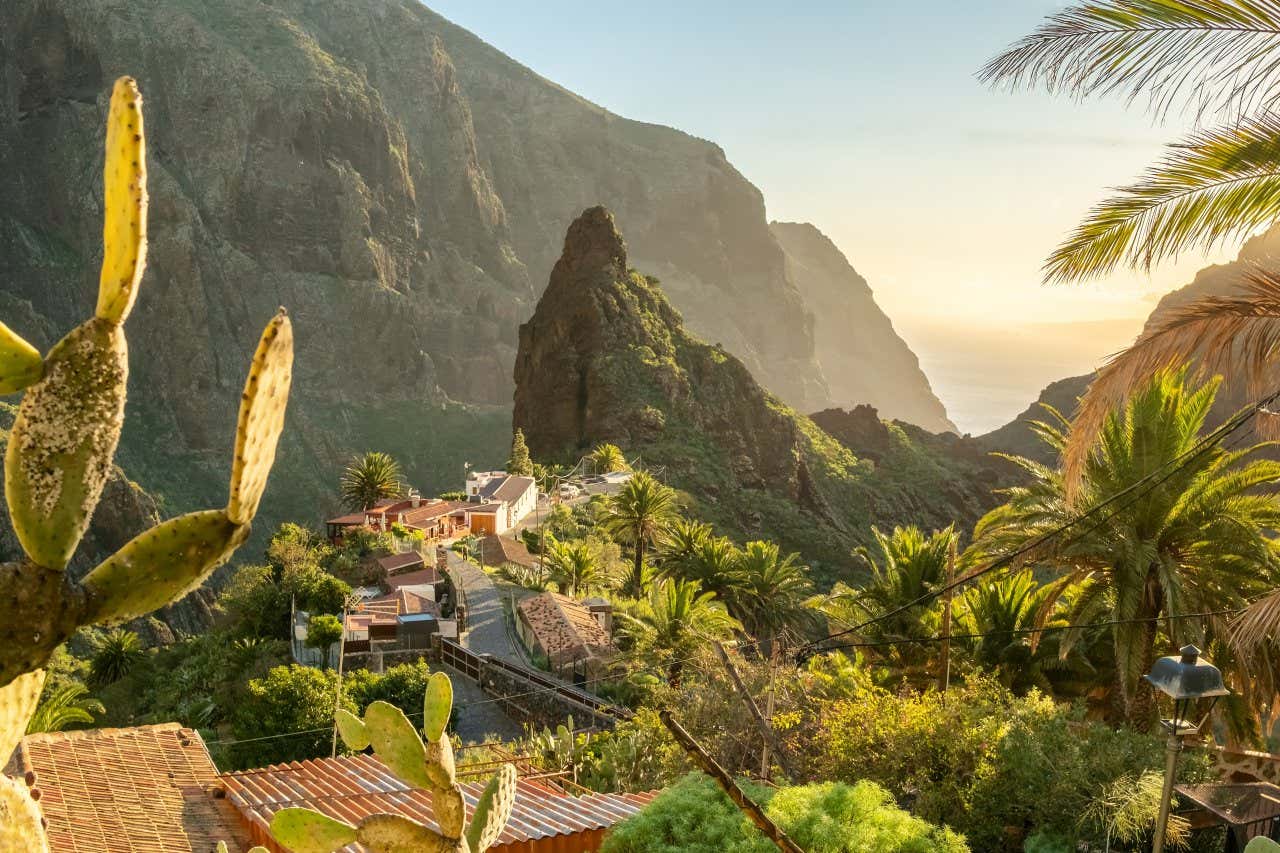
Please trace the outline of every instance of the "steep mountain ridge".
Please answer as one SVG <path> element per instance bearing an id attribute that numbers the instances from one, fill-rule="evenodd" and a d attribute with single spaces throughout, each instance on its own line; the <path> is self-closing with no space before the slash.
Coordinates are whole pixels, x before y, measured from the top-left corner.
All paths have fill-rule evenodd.
<path id="1" fill-rule="evenodd" d="M 203 505 L 224 495 L 236 397 L 257 332 L 278 304 L 288 306 L 297 331 L 297 368 L 288 424 L 263 521 L 314 518 L 333 508 L 337 471 L 353 451 L 387 450 L 403 461 L 409 480 L 425 490 L 456 489 L 460 458 L 488 466 L 504 459 L 518 325 L 530 315 L 571 215 L 589 204 L 608 203 L 631 234 L 638 262 L 659 276 L 696 331 L 734 353 L 780 397 L 808 412 L 833 403 L 814 343 L 812 312 L 787 272 L 786 260 L 765 219 L 763 198 L 713 144 L 671 129 L 622 119 L 540 77 L 412 0 L 13 0 L 0 6 L 0 233 L 0 316 L 39 346 L 45 348 L 88 312 L 96 289 L 101 192 L 98 180 L 106 90 L 120 73 L 136 76 L 146 97 L 151 197 L 149 266 L 131 324 L 131 394 L 121 463 L 176 510 Z M 833 353 L 837 372 L 859 361 Z"/>
<path id="2" fill-rule="evenodd" d="M 631 268 L 626 246 L 609 211 L 594 206 L 569 226 L 562 252 L 532 318 L 520 328 L 513 426 L 522 429 L 535 459 L 571 461 L 598 442 L 617 443 L 691 498 L 696 512 L 739 538 L 768 537 L 805 555 L 826 581 L 855 572 L 850 550 L 871 540 L 871 527 L 911 523 L 940 528 L 958 520 L 963 528 L 996 502 L 990 491 L 998 483 L 979 447 L 958 447 L 964 440 L 952 435 L 934 436 L 916 427 L 881 421 L 872 410 L 826 411 L 817 416 L 832 425 L 848 418 L 858 422 L 840 441 L 766 392 L 737 357 L 690 334 L 656 280 Z M 873 438 L 862 442 L 868 420 Z"/>
<path id="3" fill-rule="evenodd" d="M 933 432 L 959 432 L 930 386 L 916 356 L 894 328 L 889 317 L 877 305 L 871 288 L 831 239 L 810 223 L 771 222 L 770 227 L 783 249 L 789 273 L 814 316 L 815 351 L 825 370 L 831 398 L 841 405 L 868 404 L 886 418 L 906 421 Z"/>

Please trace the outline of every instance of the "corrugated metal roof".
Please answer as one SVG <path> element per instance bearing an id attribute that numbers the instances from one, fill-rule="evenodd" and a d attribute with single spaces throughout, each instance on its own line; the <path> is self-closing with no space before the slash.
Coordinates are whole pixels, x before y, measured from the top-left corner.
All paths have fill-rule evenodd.
<path id="1" fill-rule="evenodd" d="M 319 759 L 221 775 L 230 799 L 245 818 L 257 843 L 269 843 L 268 823 L 277 811 L 290 807 L 308 807 L 353 824 L 374 813 L 395 813 L 435 827 L 429 791 L 411 788 L 392 774 L 375 756 L 365 754 L 334 759 Z M 657 794 L 593 794 L 575 798 L 531 779 L 520 779 L 511 818 L 494 848 L 495 853 L 548 853 L 564 850 L 596 851 L 606 829 L 640 811 Z M 470 814 L 487 780 L 462 782 L 461 788 Z M 353 853 L 365 853 L 359 844 L 344 849 Z M 268 844 L 270 849 L 283 850 L 278 845 Z"/>

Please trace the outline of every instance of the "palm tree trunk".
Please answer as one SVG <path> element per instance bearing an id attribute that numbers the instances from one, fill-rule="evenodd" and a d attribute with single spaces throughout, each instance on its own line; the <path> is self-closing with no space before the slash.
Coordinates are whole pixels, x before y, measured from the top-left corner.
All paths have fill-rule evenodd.
<path id="1" fill-rule="evenodd" d="M 1149 573 L 1143 594 L 1143 600 L 1137 618 L 1144 620 L 1140 624 L 1141 673 L 1149 673 L 1156 659 L 1155 643 L 1158 626 L 1156 620 L 1160 614 L 1163 602 L 1162 588 L 1153 568 Z M 1129 727 L 1142 732 L 1149 732 L 1157 721 L 1158 711 L 1154 690 L 1148 682 L 1139 677 L 1134 684 L 1128 685 L 1122 692 L 1125 698 L 1125 720 Z"/>
<path id="2" fill-rule="evenodd" d="M 679 688 L 681 683 L 683 663 L 682 661 L 676 660 L 671 663 L 668 668 L 668 685 L 673 688 Z"/>
<path id="3" fill-rule="evenodd" d="M 643 595 L 644 587 L 643 561 L 644 557 L 644 540 L 638 530 L 635 539 L 632 576 L 630 580 L 631 594 L 637 598 Z"/>

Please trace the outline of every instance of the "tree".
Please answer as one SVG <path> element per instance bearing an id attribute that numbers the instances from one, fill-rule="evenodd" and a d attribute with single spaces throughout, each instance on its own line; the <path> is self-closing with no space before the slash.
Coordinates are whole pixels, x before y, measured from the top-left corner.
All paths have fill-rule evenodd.
<path id="1" fill-rule="evenodd" d="M 1280 218 L 1280 116 L 1270 107 L 1280 90 L 1280 4 L 1213 0 L 1089 0 L 1054 14 L 1042 26 L 987 64 L 981 74 L 986 81 L 1048 88 L 1078 96 L 1119 93 L 1133 99 L 1145 96 L 1158 116 L 1178 105 L 1206 114 L 1218 112 L 1235 117 L 1228 125 L 1198 132 L 1168 148 L 1165 157 L 1135 182 L 1095 207 L 1046 263 L 1046 278 L 1072 281 L 1103 274 L 1122 264 L 1146 269 L 1191 247 L 1206 248 L 1246 236 Z M 1280 280 L 1273 269 L 1259 267 L 1245 271 L 1237 293 L 1199 298 L 1156 319 L 1130 348 L 1113 358 L 1099 373 L 1082 399 L 1063 454 L 1068 495 L 1075 497 L 1087 457 L 1110 412 L 1165 367 L 1198 356 L 1207 374 L 1221 373 L 1262 382 L 1280 342 Z"/>
<path id="2" fill-rule="evenodd" d="M 668 684 L 678 688 L 686 659 L 709 643 L 729 638 L 735 630 L 741 630 L 741 624 L 729 614 L 713 593 L 702 591 L 698 583 L 691 581 L 665 580 L 651 587 L 645 606 L 632 615 L 620 613 L 638 647 L 644 649 L 646 659 L 652 656 L 666 663 Z"/>
<path id="3" fill-rule="evenodd" d="M 46 691 L 24 730 L 28 734 L 63 731 L 72 726 L 80 724 L 93 724 L 95 715 L 102 715 L 106 710 L 101 702 L 87 695 L 88 691 L 84 685 L 78 682 L 69 682 Z"/>
<path id="4" fill-rule="evenodd" d="M 388 453 L 371 451 L 349 463 L 342 476 L 340 486 L 341 496 L 345 506 L 350 510 L 357 511 L 369 509 L 381 500 L 400 496 L 404 489 L 399 465 Z"/>
<path id="5" fill-rule="evenodd" d="M 631 470 L 620 448 L 613 444 L 601 443 L 594 448 L 588 457 L 596 473 L 608 473 Z"/>
<path id="6" fill-rule="evenodd" d="M 646 584 L 644 558 L 646 548 L 664 532 L 674 519 L 677 510 L 675 492 L 644 472 L 638 472 L 623 485 L 619 492 L 609 497 L 604 505 L 602 519 L 605 529 L 616 539 L 633 547 L 632 570 L 624 587 L 626 594 L 636 597 L 643 596 Z"/>
<path id="7" fill-rule="evenodd" d="M 1058 574 L 1044 607 L 1069 589 L 1077 593 L 1067 616 L 1072 624 L 1110 620 L 1122 717 L 1133 727 L 1145 730 L 1154 719 L 1154 694 L 1141 678 L 1154 661 L 1161 616 L 1239 608 L 1249 596 L 1275 584 L 1278 563 L 1267 533 L 1280 525 L 1280 504 L 1256 490 L 1280 480 L 1280 463 L 1251 458 L 1260 447 L 1229 451 L 1212 444 L 1192 453 L 1219 386 L 1218 379 L 1190 388 L 1185 371 L 1160 373 L 1121 410 L 1111 413 L 1088 457 L 1079 487 L 1085 507 L 1115 501 L 1116 508 L 1068 534 L 1048 538 L 1027 558 Z M 1030 484 L 1008 490 L 1008 502 L 982 518 L 975 532 L 975 549 L 991 557 L 1009 553 L 1078 518 L 1060 472 L 1027 459 L 1010 457 L 1031 476 Z M 1208 619 L 1168 619 L 1169 645 L 1205 644 Z M 1037 432 L 1053 449 L 1062 450 L 1066 440 L 1062 427 L 1040 422 Z M 1134 489 L 1137 484 L 1158 474 L 1155 488 Z"/>
<path id="8" fill-rule="evenodd" d="M 543 565 L 553 582 L 557 584 L 561 592 L 575 598 L 591 589 L 603 586 L 606 575 L 596 554 L 586 541 L 561 542 L 549 537 L 545 542 Z"/>
<path id="9" fill-rule="evenodd" d="M 508 461 L 506 470 L 508 474 L 515 476 L 533 476 L 534 472 L 533 466 L 522 429 L 517 428 L 514 432 L 510 457 Z"/>
<path id="10" fill-rule="evenodd" d="M 336 616 L 329 614 L 320 614 L 312 617 L 309 622 L 305 644 L 308 647 L 317 649 L 321 654 L 321 669 L 327 669 L 329 660 L 329 649 L 343 638 L 344 627 L 340 619 Z"/>
<path id="11" fill-rule="evenodd" d="M 334 715 L 337 678 L 334 672 L 296 665 L 273 667 L 264 678 L 250 679 L 247 694 L 237 709 L 233 721 L 233 733 L 238 742 L 230 748 L 236 767 L 260 767 L 268 764 L 309 759 L 329 752 Z M 349 690 L 343 689 L 341 706 L 352 712 L 358 711 Z"/>
<path id="12" fill-rule="evenodd" d="M 141 642 L 137 634 L 122 628 L 114 628 L 96 641 L 91 661 L 89 681 L 96 686 L 104 686 L 115 682 L 126 676 L 144 654 Z"/>
<path id="13" fill-rule="evenodd" d="M 884 667 L 888 676 L 921 683 L 933 678 L 928 647 L 895 641 L 931 636 L 939 620 L 935 601 L 915 602 L 940 588 L 945 581 L 948 559 L 958 537 L 951 527 L 925 535 L 917 526 L 896 527 L 887 535 L 873 528 L 876 552 L 860 547 L 854 554 L 870 569 L 871 577 L 863 587 L 855 589 L 838 582 L 829 594 L 813 602 L 841 628 L 851 628 L 874 619 L 874 623 L 858 629 L 853 636 L 860 641 L 887 645 L 868 649 L 869 655 Z"/>
<path id="14" fill-rule="evenodd" d="M 800 563 L 798 554 L 781 555 L 778 546 L 773 542 L 751 541 L 736 555 L 732 585 L 726 594 L 730 613 L 740 620 L 748 633 L 763 643 L 767 651 L 773 652 L 778 636 L 789 630 L 802 631 L 813 624 L 813 611 L 806 605 L 814 590 L 808 576 L 808 567 Z"/>

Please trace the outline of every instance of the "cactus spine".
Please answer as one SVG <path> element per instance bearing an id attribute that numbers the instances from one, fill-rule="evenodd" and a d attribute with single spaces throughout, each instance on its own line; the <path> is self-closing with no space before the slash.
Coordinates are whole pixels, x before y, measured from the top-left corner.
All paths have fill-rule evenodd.
<path id="1" fill-rule="evenodd" d="M 270 825 L 273 836 L 296 853 L 330 853 L 355 842 L 376 853 L 483 853 L 497 841 L 510 816 L 515 801 L 517 774 L 512 764 L 503 765 L 483 790 L 468 827 L 462 791 L 456 780 L 453 748 L 445 730 L 452 708 L 452 685 L 447 675 L 437 672 L 430 677 L 424 703 L 424 741 L 401 710 L 384 702 L 371 703 L 362 719 L 341 709 L 337 716 L 338 731 L 349 748 L 362 749 L 372 744 L 376 755 L 403 781 L 430 791 L 437 830 L 400 815 L 382 814 L 368 816 L 353 826 L 308 809 L 292 808 L 277 812 Z"/>
<path id="2" fill-rule="evenodd" d="M 246 538 L 275 455 L 291 381 L 293 332 L 283 308 L 268 325 L 259 344 L 241 402 L 230 498 L 225 509 L 192 513 L 168 521 L 136 537 L 75 585 L 64 570 L 86 529 L 108 477 L 123 425 L 128 363 L 123 324 L 132 308 L 145 265 L 147 195 L 142 100 L 134 79 L 117 79 L 110 99 L 104 172 L 104 248 L 96 314 L 66 335 L 43 359 L 30 345 L 0 323 L 0 394 L 27 388 L 6 448 L 4 488 L 13 525 L 26 557 L 0 566 L 0 762 L 7 758 L 21 736 L 40 696 L 44 665 L 55 648 L 83 624 L 129 620 L 162 606 L 196 586 Z M 28 792 L 0 784 L 0 850 L 46 850 L 39 812 Z"/>

